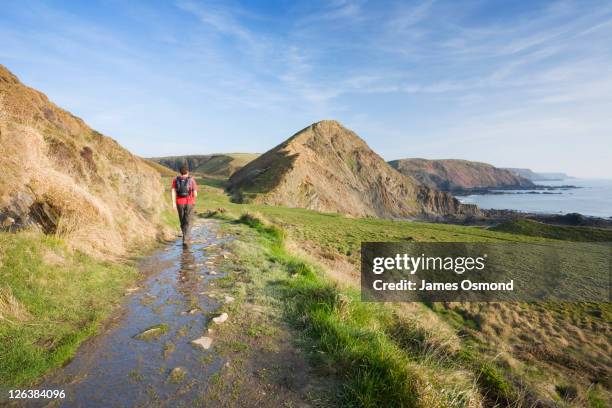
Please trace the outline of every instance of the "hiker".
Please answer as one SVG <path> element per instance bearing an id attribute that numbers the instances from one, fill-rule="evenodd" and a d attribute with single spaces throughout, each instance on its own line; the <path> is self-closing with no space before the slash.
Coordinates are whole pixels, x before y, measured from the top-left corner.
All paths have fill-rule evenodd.
<path id="1" fill-rule="evenodd" d="M 188 166 L 186 162 L 181 166 L 180 171 L 181 175 L 174 178 L 172 182 L 172 198 L 173 208 L 177 209 L 183 238 L 183 244 L 185 245 L 189 244 L 191 236 L 191 227 L 193 211 L 197 195 L 197 185 L 194 178 L 189 175 Z"/>

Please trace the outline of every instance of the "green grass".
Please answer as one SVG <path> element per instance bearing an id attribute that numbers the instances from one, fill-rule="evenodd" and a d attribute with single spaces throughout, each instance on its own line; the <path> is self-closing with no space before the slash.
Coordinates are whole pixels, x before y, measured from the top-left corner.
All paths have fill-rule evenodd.
<path id="1" fill-rule="evenodd" d="M 257 158 L 260 154 L 248 153 L 231 153 L 227 154 L 213 155 L 209 160 L 198 166 L 195 170 L 197 172 L 214 175 L 223 175 L 230 176 L 233 169 L 245 166 L 247 164 L 251 161 Z"/>
<path id="2" fill-rule="evenodd" d="M 437 406 L 464 406 L 480 397 L 507 402 L 517 396 L 514 373 L 493 363 L 491 357 L 497 353 L 472 335 L 481 330 L 480 321 L 470 314 L 438 304 L 431 305 L 431 311 L 462 337 L 459 349 L 449 350 L 434 344 L 441 343 L 439 334 L 426 332 L 419 325 L 413 326 L 399 315 L 394 305 L 362 303 L 356 290 L 338 287 L 311 263 L 290 254 L 285 247 L 286 240 L 310 244 L 332 260 L 340 256 L 357 263 L 361 241 L 518 242 L 546 241 L 552 238 L 569 238 L 564 234 L 532 236 L 515 228 L 507 231 L 495 231 L 477 227 L 370 219 L 358 219 L 301 209 L 261 205 L 232 203 L 219 187 L 225 186 L 222 179 L 201 178 L 198 211 L 227 209 L 220 217 L 226 220 L 241 220 L 236 228 L 249 231 L 244 237 L 238 229 L 237 255 L 248 276 L 237 282 L 258 290 L 266 301 L 274 305 L 303 337 L 300 343 L 316 365 L 340 379 L 341 385 L 339 397 L 345 406 Z M 107 316 L 122 297 L 124 288 L 138 277 L 137 269 L 129 265 L 101 261 L 67 249 L 60 239 L 33 233 L 2 234 L 0 239 L 0 314 L 0 385 L 6 387 L 31 384 L 50 368 L 59 366 L 72 356 L 81 342 L 96 331 L 101 320 Z M 575 305 L 547 304 L 540 307 L 564 320 L 581 321 L 590 312 L 595 323 L 609 319 L 610 308 L 593 305 Z M 597 406 L 608 394 L 599 391 L 587 394 L 592 406 Z M 176 215 L 167 211 L 163 218 L 168 225 L 176 226 Z M 1 296 L 8 297 L 7 287 L 16 303 L 7 302 Z M 526 315 L 537 307 L 525 306 Z M 443 361 L 435 356 L 442 349 Z"/>
<path id="3" fill-rule="evenodd" d="M 523 363 L 510 353 L 510 359 L 516 367 L 498 361 L 499 348 L 505 341 L 516 342 L 510 338 L 491 336 L 492 324 L 505 324 L 489 322 L 488 308 L 478 313 L 465 308 L 439 304 L 430 305 L 430 309 L 441 319 L 439 325 L 449 327 L 461 338 L 459 349 L 449 352 L 435 344 L 442 343 L 437 333 L 424 333 L 422 327 L 415 326 L 397 330 L 398 322 L 389 317 L 399 305 L 388 304 L 382 310 L 369 304 L 362 304 L 351 290 L 337 288 L 307 263 L 290 256 L 280 243 L 287 237 L 299 245 L 306 244 L 323 258 L 334 260 L 340 257 L 358 264 L 360 241 L 501 242 L 551 242 L 558 239 L 571 240 L 569 236 L 555 235 L 535 236 L 519 233 L 515 230 L 499 231 L 477 227 L 375 219 L 356 219 L 337 214 L 326 214 L 303 209 L 261 205 L 232 203 L 219 189 L 210 187 L 202 191 L 198 205 L 200 211 L 224 208 L 226 213 L 216 215 L 224 219 L 238 218 L 247 212 L 256 216 L 243 217 L 242 221 L 264 236 L 269 258 L 283 269 L 288 276 L 295 276 L 294 280 L 279 279 L 279 286 L 289 285 L 285 292 L 283 307 L 300 330 L 308 336 L 310 343 L 317 351 L 315 360 L 334 371 L 344 373 L 342 399 L 348 405 L 374 405 L 373 401 L 388 404 L 389 398 L 405 398 L 415 390 L 402 389 L 404 397 L 385 394 L 384 385 L 377 388 L 377 380 L 393 384 L 393 378 L 400 378 L 409 386 L 420 383 L 435 384 L 448 392 L 433 392 L 434 396 L 417 395 L 417 402 L 427 401 L 449 406 L 464 406 L 466 395 L 473 395 L 475 386 L 478 395 L 490 405 L 516 403 L 527 395 L 544 395 L 554 399 L 555 395 L 538 387 L 550 389 L 550 384 L 579 375 L 570 368 L 563 371 L 552 368 L 545 355 L 535 355 L 533 360 Z M 524 322 L 540 327 L 537 321 L 551 317 L 570 336 L 576 322 L 592 321 L 595 328 L 603 323 L 609 314 L 609 304 L 549 303 L 511 304 L 499 306 L 507 314 L 518 310 Z M 464 383 L 458 384 L 451 374 L 445 386 L 440 386 L 439 377 L 448 374 L 448 370 L 463 370 L 468 373 Z M 597 406 L 598 395 L 609 396 L 606 390 L 588 393 L 592 406 Z M 581 359 L 580 348 L 565 348 L 566 353 Z M 542 338 L 554 350 L 558 350 L 554 338 Z M 394 362 L 384 362 L 363 350 L 369 350 Z M 338 298 L 351 305 L 348 313 Z M 522 343 L 529 346 L 531 340 L 527 337 Z M 538 372 L 546 372 L 546 377 L 539 376 Z M 386 395 L 377 401 L 375 395 Z M 586 350 L 591 346 L 585 343 L 582 348 Z M 591 335 L 602 337 L 595 330 Z M 270 225 L 263 223 L 259 218 L 267 220 Z M 512 347 L 512 342 L 500 347 Z M 385 367 L 386 373 L 381 373 L 380 367 Z M 509 333 L 521 334 L 512 329 Z"/>
<path id="4" fill-rule="evenodd" d="M 539 237 L 577 242 L 612 242 L 612 230 L 599 228 L 564 226 L 551 225 L 525 219 L 506 222 L 490 229 L 494 231 L 506 232 L 514 234 L 518 234 L 526 236 Z"/>
<path id="5" fill-rule="evenodd" d="M 324 254 L 334 257 L 340 254 L 358 259 L 361 242 L 374 241 L 418 241 L 441 242 L 492 242 L 496 241 L 529 242 L 546 240 L 542 238 L 489 230 L 484 228 L 432 223 L 390 220 L 371 218 L 351 218 L 340 214 L 324 213 L 305 209 L 253 204 L 233 204 L 228 197 L 207 179 L 197 179 L 201 185 L 210 187 L 201 190 L 198 200 L 198 209 L 201 211 L 225 208 L 231 216 L 238 217 L 245 212 L 257 213 L 277 225 L 283 227 L 292 238 L 298 241 L 313 242 Z"/>
<path id="6" fill-rule="evenodd" d="M 9 287 L 22 312 L 18 317 L 6 310 L 0 310 L 5 318 L 0 320 L 0 386 L 8 387 L 30 384 L 51 368 L 60 366 L 73 355 L 80 343 L 97 330 L 102 319 L 106 317 L 123 296 L 124 288 L 137 278 L 137 269 L 131 266 L 96 260 L 81 253 L 68 250 L 61 240 L 35 233 L 0 233 L 0 287 Z"/>
<path id="7" fill-rule="evenodd" d="M 320 369 L 337 378 L 340 388 L 336 394 L 340 405 L 369 407 L 390 406 L 412 407 L 421 406 L 465 406 L 468 400 L 478 397 L 471 392 L 470 374 L 465 373 L 460 380 L 447 381 L 443 376 L 454 369 L 426 364 L 407 353 L 402 342 L 406 335 L 399 335 L 393 330 L 398 324 L 398 319 L 392 309 L 382 304 L 361 302 L 358 291 L 352 289 L 341 289 L 325 277 L 317 267 L 304 260 L 289 254 L 284 246 L 285 232 L 276 226 L 264 224 L 260 219 L 249 214 L 240 216 L 238 222 L 249 226 L 256 235 L 239 233 L 239 241 L 232 250 L 238 255 L 240 277 L 238 282 L 250 284 L 243 291 L 260 302 L 274 304 L 301 337 L 298 343 Z M 239 284 L 235 282 L 226 286 L 235 287 Z"/>

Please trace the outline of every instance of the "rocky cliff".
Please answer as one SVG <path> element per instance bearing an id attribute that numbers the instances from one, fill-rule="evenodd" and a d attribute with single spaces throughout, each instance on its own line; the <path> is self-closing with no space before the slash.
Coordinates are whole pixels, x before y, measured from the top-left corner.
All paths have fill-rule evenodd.
<path id="1" fill-rule="evenodd" d="M 229 190 L 236 200 L 247 201 L 312 209 L 324 212 L 337 212 L 360 217 L 405 218 L 446 216 L 473 213 L 475 208 L 462 205 L 451 195 L 423 185 L 414 178 L 403 175 L 390 166 L 353 132 L 345 128 L 339 122 L 326 120 L 309 126 L 234 173 L 230 179 Z"/>
<path id="2" fill-rule="evenodd" d="M 142 160 L 124 149 L 114 140 L 91 129 L 80 119 L 51 103 L 45 95 L 24 85 L 4 67 L 0 65 L 0 185 L 0 223 L 4 231 L 32 228 L 64 237 L 72 246 L 91 253 L 122 254 L 132 246 L 155 237 L 160 231 L 159 215 L 164 207 L 162 197 L 163 189 L 159 174 Z"/>
<path id="3" fill-rule="evenodd" d="M 531 181 L 508 170 L 497 168 L 489 164 L 478 162 L 451 159 L 443 160 L 429 160 L 417 158 L 390 161 L 389 164 L 405 175 L 413 177 L 429 187 L 452 192 L 496 188 L 528 188 L 534 186 Z"/>

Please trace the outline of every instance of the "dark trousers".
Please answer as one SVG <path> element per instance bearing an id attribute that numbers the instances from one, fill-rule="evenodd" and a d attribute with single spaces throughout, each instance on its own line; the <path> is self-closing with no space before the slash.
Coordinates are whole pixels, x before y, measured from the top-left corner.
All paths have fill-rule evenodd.
<path id="1" fill-rule="evenodd" d="M 192 217 L 194 205 L 188 204 L 180 205 L 182 204 L 177 204 L 177 209 L 179 217 L 181 229 L 183 236 L 183 241 L 190 240 L 190 233 L 192 222 Z"/>

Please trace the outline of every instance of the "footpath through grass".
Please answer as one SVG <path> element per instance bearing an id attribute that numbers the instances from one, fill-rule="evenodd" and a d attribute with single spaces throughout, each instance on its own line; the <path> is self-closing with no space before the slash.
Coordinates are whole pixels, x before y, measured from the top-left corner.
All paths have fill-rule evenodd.
<path id="1" fill-rule="evenodd" d="M 611 395 L 605 378 L 610 369 L 608 349 L 610 343 L 609 330 L 610 304 L 542 303 L 489 303 L 391 304 L 379 305 L 361 303 L 356 292 L 343 285 L 340 289 L 309 263 L 295 258 L 278 242 L 288 238 L 299 247 L 315 249 L 318 260 L 343 260 L 357 264 L 360 241 L 533 242 L 572 238 L 555 234 L 556 229 L 538 225 L 539 229 L 553 234 L 524 234 L 514 230 L 504 232 L 478 227 L 369 219 L 356 219 L 337 214 L 327 214 L 301 209 L 251 204 L 234 204 L 216 185 L 203 188 L 197 208 L 212 215 L 221 208 L 217 215 L 227 219 L 236 219 L 246 212 L 270 223 L 268 227 L 254 220 L 253 228 L 265 237 L 276 234 L 282 238 L 268 237 L 264 239 L 265 253 L 296 276 L 287 283 L 285 306 L 298 329 L 305 333 L 318 351 L 313 357 L 334 372 L 344 374 L 343 403 L 368 406 L 373 400 L 385 405 L 391 397 L 410 405 L 429 401 L 431 406 L 470 406 L 479 400 L 487 406 L 500 405 L 529 406 L 539 400 L 569 406 L 605 406 Z M 384 382 L 393 383 L 398 377 L 405 387 L 392 390 L 403 395 L 389 395 L 384 388 Z M 265 232 L 272 226 L 282 232 Z M 376 395 L 385 395 L 385 399 L 376 400 Z M 422 395 L 425 388 L 432 394 Z"/>
<path id="2" fill-rule="evenodd" d="M 334 403 L 342 406 L 385 407 L 454 407 L 479 406 L 484 400 L 507 401 L 513 397 L 515 390 L 492 365 L 481 363 L 470 357 L 465 348 L 459 347 L 442 355 L 436 356 L 445 345 L 435 345 L 435 334 L 425 332 L 411 321 L 383 303 L 362 303 L 357 290 L 339 287 L 312 263 L 288 253 L 284 245 L 285 232 L 274 225 L 268 225 L 252 215 L 243 214 L 237 222 L 250 226 L 255 235 L 238 236 L 239 241 L 234 250 L 240 270 L 249 276 L 241 275 L 240 282 L 250 284 L 245 290 L 249 297 L 263 297 L 280 309 L 299 337 L 297 342 L 320 372 L 333 377 L 340 384 Z"/>

